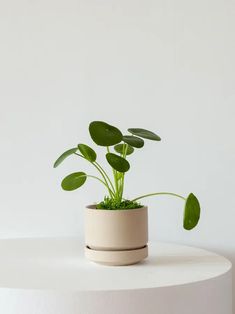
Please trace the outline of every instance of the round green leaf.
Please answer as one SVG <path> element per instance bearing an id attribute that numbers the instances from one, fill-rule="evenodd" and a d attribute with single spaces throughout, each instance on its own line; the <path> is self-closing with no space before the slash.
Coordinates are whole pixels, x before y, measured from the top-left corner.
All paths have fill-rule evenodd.
<path id="1" fill-rule="evenodd" d="M 123 137 L 123 141 L 128 144 L 134 147 L 139 148 L 143 147 L 144 145 L 144 140 L 140 138 L 135 136 L 126 135 L 124 136 Z"/>
<path id="2" fill-rule="evenodd" d="M 151 140 L 159 141 L 162 139 L 159 136 L 152 132 L 141 128 L 129 128 L 128 131 L 134 135 L 144 138 Z"/>
<path id="3" fill-rule="evenodd" d="M 186 230 L 190 230 L 194 228 L 197 224 L 200 218 L 200 205 L 198 200 L 194 194 L 192 193 L 190 193 L 186 200 L 184 212 L 184 218 L 183 225 Z"/>
<path id="4" fill-rule="evenodd" d="M 121 142 L 123 137 L 121 131 L 115 127 L 101 121 L 94 121 L 90 123 L 89 128 L 90 135 L 92 139 L 97 145 L 104 146 L 111 146 L 117 144 Z"/>
<path id="5" fill-rule="evenodd" d="M 127 144 L 118 144 L 114 146 L 115 151 L 120 154 L 124 154 L 123 153 L 125 150 L 127 146 L 126 156 L 127 155 L 129 155 L 133 153 L 134 152 L 134 148 L 131 146 Z"/>
<path id="6" fill-rule="evenodd" d="M 82 144 L 78 144 L 78 148 L 82 155 L 88 160 L 92 162 L 94 162 L 95 161 L 97 156 L 96 157 L 96 152 L 90 147 L 88 145 Z"/>
<path id="7" fill-rule="evenodd" d="M 69 175 L 64 178 L 61 184 L 62 188 L 67 191 L 71 191 L 76 189 L 82 186 L 85 182 L 87 178 L 85 173 L 83 172 L 77 172 Z"/>
<path id="8" fill-rule="evenodd" d="M 55 168 L 60 164 L 69 156 L 75 153 L 78 149 L 79 148 L 74 148 L 70 149 L 66 151 L 56 160 L 54 164 L 54 168 Z"/>
<path id="9" fill-rule="evenodd" d="M 108 162 L 111 166 L 113 168 L 118 171 L 124 173 L 122 172 L 127 172 L 129 170 L 130 166 L 129 162 L 125 159 L 115 154 L 111 153 L 107 153 L 106 156 L 106 158 Z"/>

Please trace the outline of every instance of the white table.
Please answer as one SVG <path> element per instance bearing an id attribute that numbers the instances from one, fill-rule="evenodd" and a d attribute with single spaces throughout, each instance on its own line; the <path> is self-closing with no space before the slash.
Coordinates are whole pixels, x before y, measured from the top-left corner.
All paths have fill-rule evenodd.
<path id="1" fill-rule="evenodd" d="M 231 263 L 223 257 L 207 251 L 195 248 L 172 244 L 158 243 L 149 245 L 149 258 L 140 264 L 131 266 L 117 267 L 104 266 L 95 264 L 86 260 L 83 255 L 83 244 L 76 238 L 37 238 L 35 239 L 14 239 L 0 240 L 0 314 L 7 314 L 232 314 Z"/>

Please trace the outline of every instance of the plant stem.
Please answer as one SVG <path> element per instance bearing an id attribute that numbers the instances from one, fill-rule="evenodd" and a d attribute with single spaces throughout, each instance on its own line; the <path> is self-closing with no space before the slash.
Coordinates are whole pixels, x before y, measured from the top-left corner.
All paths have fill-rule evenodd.
<path id="1" fill-rule="evenodd" d="M 122 183 L 120 184 L 121 186 L 120 198 L 122 201 L 124 189 L 124 185 L 125 173 L 122 173 L 122 176 L 120 182 Z M 123 155 L 122 157 L 126 159 L 126 156 L 128 148 L 128 144 L 125 144 L 123 147 L 123 152 L 122 156 Z"/>
<path id="2" fill-rule="evenodd" d="M 103 178 L 105 182 L 111 198 L 112 198 L 112 197 L 114 194 L 115 193 L 111 190 L 109 185 L 104 174 L 103 173 L 95 163 L 91 162 L 93 166 L 94 165 L 95 166 L 98 171 L 99 171 Z"/>
<path id="3" fill-rule="evenodd" d="M 118 199 L 119 195 L 119 190 L 118 186 L 117 173 L 115 169 L 113 168 L 112 168 L 114 180 L 115 186 L 115 198 Z M 107 148 L 107 152 L 110 153 L 110 150 L 108 145 Z"/>
<path id="4" fill-rule="evenodd" d="M 111 187 L 114 193 L 115 191 L 115 190 L 111 180 L 110 180 L 109 176 L 106 172 L 98 162 L 95 162 L 93 163 L 97 165 L 98 168 L 99 166 L 100 172 L 101 170 L 106 177 L 109 182 Z"/>
<path id="5" fill-rule="evenodd" d="M 174 193 L 168 192 L 158 192 L 156 193 L 152 193 L 140 196 L 132 200 L 132 201 L 136 201 L 143 198 L 151 196 L 160 195 L 169 195 L 174 196 L 180 198 L 184 200 L 185 200 L 187 199 L 182 196 Z"/>
<path id="6" fill-rule="evenodd" d="M 87 160 L 84 156 L 75 152 L 74 154 L 78 156 L 83 158 L 83 159 Z"/>
<path id="7" fill-rule="evenodd" d="M 84 159 L 91 163 L 99 172 L 102 176 L 104 180 L 105 184 L 105 185 L 107 188 L 111 198 L 112 198 L 114 194 L 112 190 L 111 190 L 107 181 L 106 178 L 103 173 L 96 164 L 86 159 L 83 155 L 77 153 L 73 153 L 76 155 L 83 158 Z"/>
<path id="8" fill-rule="evenodd" d="M 84 175 L 85 178 L 85 176 L 88 177 L 93 178 L 97 180 L 98 180 L 108 188 L 108 187 L 104 181 L 97 177 L 92 175 Z"/>

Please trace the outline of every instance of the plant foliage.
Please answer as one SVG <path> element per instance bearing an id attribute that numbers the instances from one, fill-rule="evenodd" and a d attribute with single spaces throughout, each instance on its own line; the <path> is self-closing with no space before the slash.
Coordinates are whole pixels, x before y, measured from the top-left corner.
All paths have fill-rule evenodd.
<path id="1" fill-rule="evenodd" d="M 115 210 L 116 209 L 134 209 L 143 207 L 144 206 L 139 203 L 140 202 L 127 200 L 122 200 L 121 202 L 117 201 L 114 199 L 107 197 L 105 197 L 103 201 L 96 205 L 96 208 L 99 209 Z"/>
<path id="2" fill-rule="evenodd" d="M 123 135 L 121 131 L 116 127 L 102 121 L 92 121 L 89 126 L 89 133 L 94 143 L 107 149 L 105 154 L 107 162 L 111 169 L 113 178 L 108 173 L 97 161 L 97 155 L 94 149 L 86 144 L 78 144 L 77 146 L 66 151 L 54 162 L 54 167 L 58 166 L 69 156 L 74 155 L 88 162 L 98 172 L 98 176 L 87 174 L 81 171 L 72 173 L 65 177 L 62 181 L 61 185 L 64 190 L 71 191 L 78 189 L 86 182 L 87 178 L 91 178 L 97 180 L 106 188 L 108 195 L 105 196 L 103 201 L 96 205 L 96 209 L 103 209 L 114 210 L 121 209 L 130 209 L 144 207 L 136 201 L 140 199 L 151 196 L 166 195 L 177 197 L 183 200 L 185 204 L 184 208 L 183 223 L 183 227 L 187 230 L 193 229 L 198 223 L 200 216 L 200 205 L 198 200 L 192 192 L 186 197 L 170 192 L 158 192 L 142 195 L 131 200 L 127 200 L 123 198 L 125 177 L 130 168 L 130 164 L 127 157 L 140 150 L 145 144 L 144 139 L 158 142 L 162 140 L 156 133 L 142 128 L 128 128 L 129 135 Z"/>

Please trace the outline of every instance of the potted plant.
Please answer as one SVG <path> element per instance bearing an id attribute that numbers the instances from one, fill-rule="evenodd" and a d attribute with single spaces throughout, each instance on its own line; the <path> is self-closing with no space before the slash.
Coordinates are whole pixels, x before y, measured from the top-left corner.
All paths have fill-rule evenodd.
<path id="1" fill-rule="evenodd" d="M 125 174 L 130 170 L 130 164 L 127 159 L 130 154 L 134 153 L 135 149 L 141 149 L 144 145 L 144 139 L 155 141 L 160 141 L 161 139 L 158 135 L 150 131 L 140 128 L 128 128 L 130 135 L 123 135 L 119 129 L 109 124 L 102 121 L 92 121 L 89 126 L 89 132 L 92 139 L 97 145 L 102 146 L 106 148 L 106 159 L 112 170 L 113 177 L 111 180 L 110 176 L 97 160 L 97 154 L 91 147 L 85 144 L 79 144 L 63 153 L 54 163 L 55 168 L 68 157 L 74 155 L 87 161 L 98 172 L 98 176 L 87 174 L 81 171 L 70 174 L 63 179 L 61 185 L 64 190 L 71 191 L 78 189 L 85 183 L 87 179 L 95 179 L 105 187 L 106 193 L 102 201 L 94 205 L 90 205 L 86 207 L 85 218 L 85 254 L 87 258 L 95 262 L 110 265 L 125 265 L 137 263 L 147 257 L 148 253 L 148 211 L 147 206 L 142 205 L 139 200 L 151 196 L 167 195 L 177 197 L 184 201 L 184 206 L 183 227 L 187 230 L 193 229 L 198 223 L 200 216 L 200 207 L 199 202 L 195 195 L 191 193 L 186 197 L 170 192 L 156 192 L 136 197 L 130 200 L 124 198 L 124 188 Z"/>

